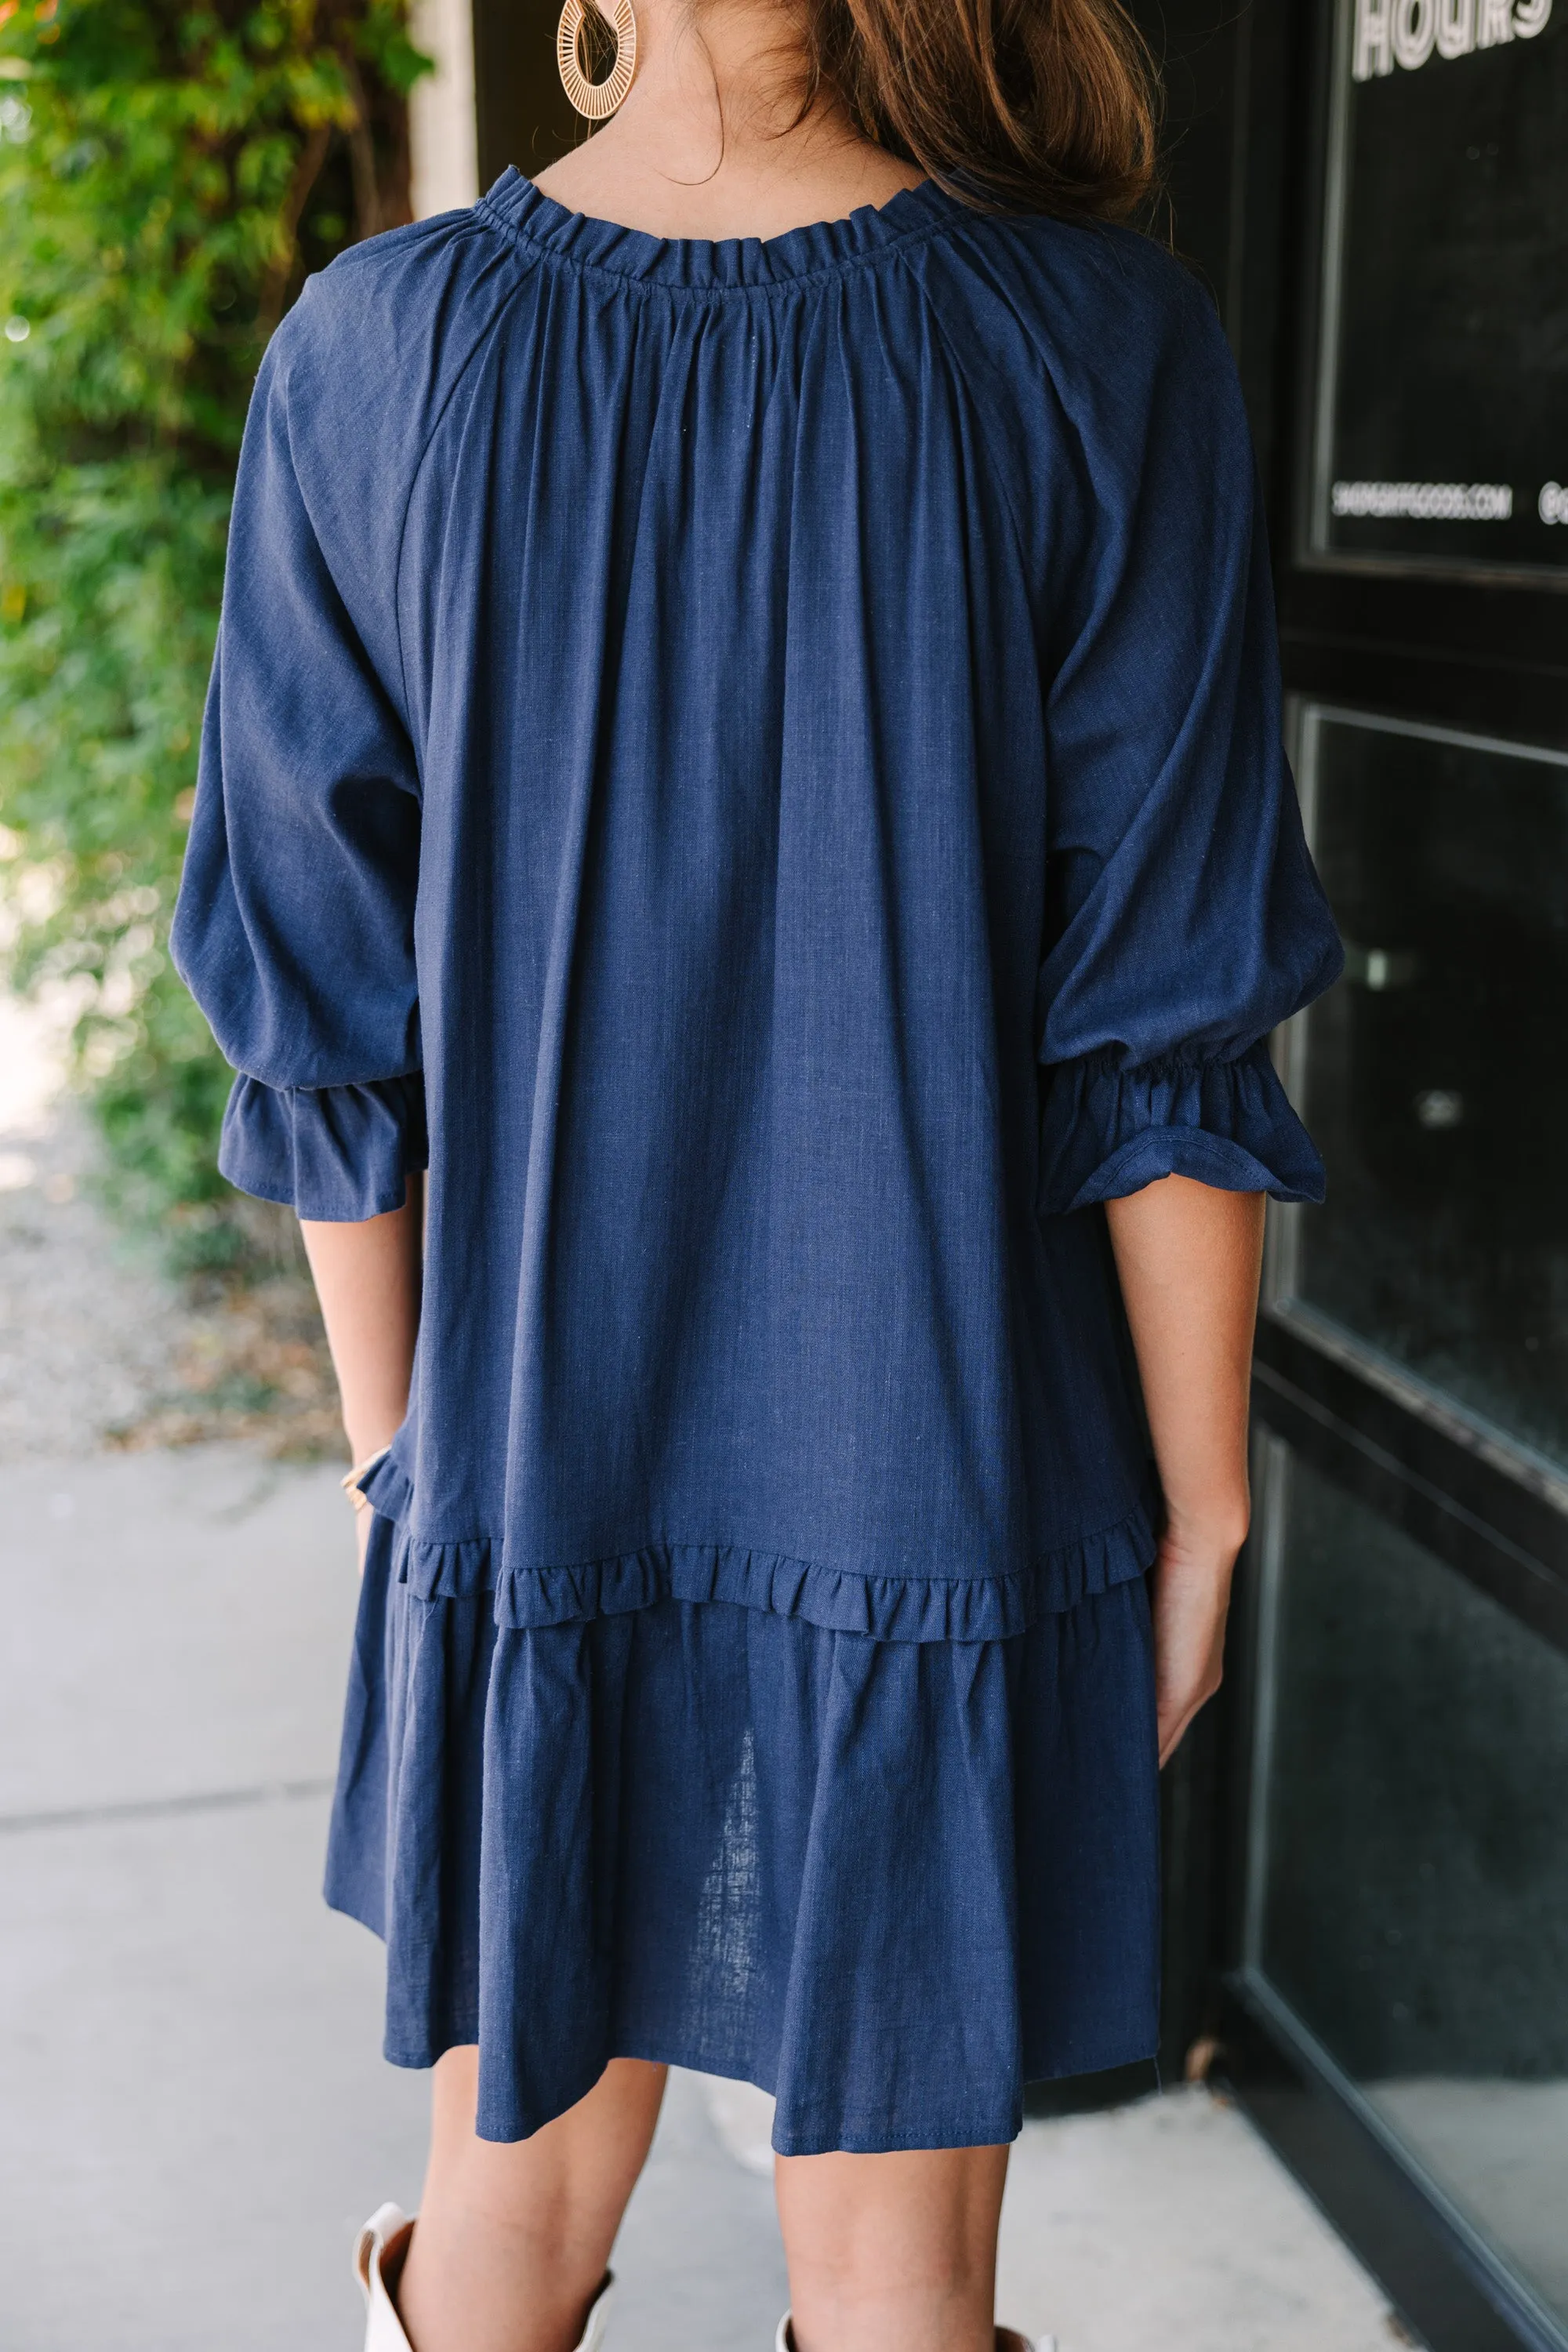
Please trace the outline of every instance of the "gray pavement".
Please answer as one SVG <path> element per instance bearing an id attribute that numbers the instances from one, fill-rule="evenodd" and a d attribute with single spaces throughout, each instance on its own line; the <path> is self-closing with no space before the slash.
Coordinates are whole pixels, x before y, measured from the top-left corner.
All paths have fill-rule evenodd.
<path id="1" fill-rule="evenodd" d="M 416 2204 L 424 2146 L 426 2082 L 380 2061 L 381 1948 L 363 1929 L 327 1912 L 318 1895 L 331 1771 L 356 1589 L 350 1518 L 331 1469 L 289 1470 L 230 1445 L 0 1470 L 0 1594 L 6 1629 L 0 1702 L 0 2337 L 2 2352 L 349 2352 L 360 2331 L 346 2251 L 360 2220 L 386 2196 Z M 628 2352 L 767 2343 L 785 2294 L 769 2187 L 725 2155 L 692 2078 L 673 2084 L 656 2149 L 624 2231 L 616 2344 Z"/>
<path id="2" fill-rule="evenodd" d="M 237 1444 L 0 1468 L 0 2352 L 352 2352 L 360 2330 L 346 2249 L 360 2219 L 386 2195 L 415 2202 L 423 2155 L 426 2084 L 380 2062 L 381 1949 L 362 1929 L 326 1912 L 318 1896 L 326 1805 L 355 1592 L 350 1522 L 331 1468 L 284 1468 Z M 1076 2352 L 1387 2352 L 1394 2340 L 1382 2299 L 1237 2116 L 1197 2093 L 1117 2114 L 1029 2126 L 1015 2158 L 1001 2248 L 1003 2315 Z M 765 2352 L 785 2291 L 766 2168 L 766 2102 L 678 2076 L 616 2258 L 624 2285 L 614 2352 Z"/>

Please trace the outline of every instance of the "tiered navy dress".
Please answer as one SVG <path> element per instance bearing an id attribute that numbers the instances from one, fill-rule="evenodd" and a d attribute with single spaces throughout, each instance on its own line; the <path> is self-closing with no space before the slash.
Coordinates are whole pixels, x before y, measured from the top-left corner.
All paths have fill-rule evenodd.
<path id="1" fill-rule="evenodd" d="M 429 1155 L 428 1264 L 413 1403 L 381 1465 L 329 1859 L 328 1897 L 387 1939 L 389 2057 L 414 2066 L 478 2040 L 482 2134 L 524 2137 L 584 2094 L 616 2053 L 744 2076 L 775 2092 L 783 2152 L 1000 2142 L 1016 2130 L 1024 2082 L 1146 2056 L 1156 2044 L 1156 1775 L 1145 1585 L 1159 1504 L 1100 1203 L 1172 1171 L 1287 1200 L 1318 1196 L 1321 1172 L 1259 1041 L 1335 976 L 1339 954 L 1282 760 L 1268 579 L 1241 402 L 1208 299 L 1168 256 L 1127 232 L 979 215 L 933 188 L 767 242 L 672 243 L 571 215 L 510 172 L 477 207 L 370 241 L 311 282 L 267 352 L 241 460 L 224 615 L 174 952 L 238 1076 L 220 1163 L 236 1184 L 323 1220 L 388 1211 Z"/>

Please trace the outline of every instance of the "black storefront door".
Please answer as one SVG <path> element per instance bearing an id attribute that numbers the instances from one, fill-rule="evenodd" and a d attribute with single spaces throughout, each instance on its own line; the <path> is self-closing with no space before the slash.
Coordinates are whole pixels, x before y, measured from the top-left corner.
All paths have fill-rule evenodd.
<path id="1" fill-rule="evenodd" d="M 1218 2024 L 1222 2059 L 1247 2101 L 1435 2347 L 1568 2345 L 1568 5 L 1552 0 L 1265 0 L 1239 19 L 1200 3 L 1150 26 L 1171 67 L 1175 238 L 1208 275 L 1242 362 L 1270 498 L 1293 755 L 1313 846 L 1348 944 L 1346 979 L 1278 1045 L 1295 1094 L 1326 1152 L 1330 1204 L 1275 1217 L 1258 1354 L 1258 1509 L 1225 1713 L 1185 1761 L 1172 1792 L 1172 2027 Z"/>

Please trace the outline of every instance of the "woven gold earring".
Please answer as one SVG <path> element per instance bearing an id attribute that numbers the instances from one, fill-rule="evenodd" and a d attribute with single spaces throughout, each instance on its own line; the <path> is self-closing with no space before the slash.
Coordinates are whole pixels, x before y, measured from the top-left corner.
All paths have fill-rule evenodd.
<path id="1" fill-rule="evenodd" d="M 637 25 L 632 0 L 616 0 L 614 20 L 617 50 L 611 73 L 601 82 L 591 82 L 582 70 L 578 45 L 586 13 L 587 0 L 565 0 L 558 25 L 557 55 L 560 76 L 566 96 L 575 111 L 592 121 L 602 121 L 615 112 L 625 100 L 635 76 L 637 58 Z"/>

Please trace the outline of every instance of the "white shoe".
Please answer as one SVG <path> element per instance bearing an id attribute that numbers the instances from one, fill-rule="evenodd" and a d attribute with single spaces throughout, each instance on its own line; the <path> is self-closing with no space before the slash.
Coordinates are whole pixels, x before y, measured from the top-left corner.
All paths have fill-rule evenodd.
<path id="1" fill-rule="evenodd" d="M 1033 2341 L 1017 2331 L 997 2326 L 994 2332 L 995 2352 L 1056 2352 L 1056 2338 L 1052 2336 Z M 791 2314 L 787 2310 L 779 2322 L 775 2336 L 774 2352 L 796 2352 L 791 2326 Z"/>
<path id="2" fill-rule="evenodd" d="M 395 2202 L 382 2205 L 362 2229 L 356 2244 L 354 2265 L 368 2312 L 363 2352 L 412 2352 L 394 2300 L 394 2290 L 411 2239 L 414 2223 Z"/>
<path id="3" fill-rule="evenodd" d="M 394 2301 L 397 2282 L 416 2222 L 390 2201 L 379 2208 L 361 2231 L 355 2251 L 355 2269 L 366 2305 L 367 2316 L 364 2352 L 413 2352 Z M 576 2352 L 600 2352 L 613 2296 L 614 2274 L 607 2273 L 590 2307 Z"/>

